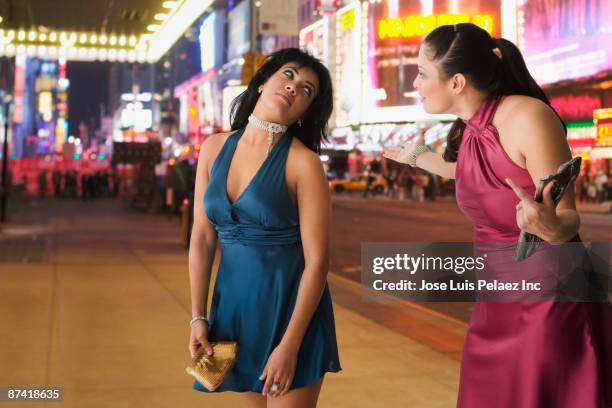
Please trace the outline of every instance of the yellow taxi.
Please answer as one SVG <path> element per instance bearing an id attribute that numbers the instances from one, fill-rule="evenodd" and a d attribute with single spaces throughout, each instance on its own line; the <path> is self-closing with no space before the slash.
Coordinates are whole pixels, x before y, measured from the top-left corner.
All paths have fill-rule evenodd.
<path id="1" fill-rule="evenodd" d="M 355 176 L 349 179 L 337 179 L 329 181 L 329 185 L 330 191 L 337 193 L 341 193 L 345 191 L 364 191 L 366 188 L 367 180 L 365 176 L 359 175 L 360 176 Z M 386 190 L 388 185 L 386 180 L 382 177 L 376 176 L 370 185 L 370 191 L 376 194 L 382 194 Z"/>

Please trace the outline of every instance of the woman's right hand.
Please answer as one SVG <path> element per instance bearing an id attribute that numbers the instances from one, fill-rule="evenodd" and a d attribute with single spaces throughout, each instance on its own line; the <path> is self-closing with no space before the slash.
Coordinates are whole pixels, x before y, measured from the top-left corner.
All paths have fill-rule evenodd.
<path id="1" fill-rule="evenodd" d="M 387 158 L 404 164 L 408 164 L 409 155 L 414 151 L 416 147 L 424 145 L 424 138 L 421 136 L 417 136 L 413 142 L 406 142 L 400 146 L 394 147 L 387 149 L 383 152 L 383 156 Z"/>
<path id="2" fill-rule="evenodd" d="M 209 356 L 213 354 L 213 349 L 208 340 L 208 326 L 206 322 L 202 320 L 198 320 L 191 325 L 191 330 L 189 344 L 189 350 L 192 358 L 196 353 L 200 346 L 204 348 Z"/>

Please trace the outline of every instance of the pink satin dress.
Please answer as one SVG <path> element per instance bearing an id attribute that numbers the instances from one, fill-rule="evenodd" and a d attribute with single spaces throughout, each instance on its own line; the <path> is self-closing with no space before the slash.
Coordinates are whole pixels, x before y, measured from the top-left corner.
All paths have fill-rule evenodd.
<path id="1" fill-rule="evenodd" d="M 476 301 L 470 320 L 461 362 L 460 382 L 457 408 L 595 408 L 612 407 L 612 306 L 607 302 L 505 302 L 493 303 Z M 501 146 L 498 133 L 491 122 L 501 98 L 487 98 L 466 125 L 458 154 L 456 172 L 456 198 L 461 211 L 473 221 L 475 229 L 474 241 L 486 243 L 515 243 L 518 239 L 520 231 L 516 223 L 515 207 L 519 200 L 504 180 L 509 177 L 532 195 L 536 190 L 529 173 L 511 160 Z"/>

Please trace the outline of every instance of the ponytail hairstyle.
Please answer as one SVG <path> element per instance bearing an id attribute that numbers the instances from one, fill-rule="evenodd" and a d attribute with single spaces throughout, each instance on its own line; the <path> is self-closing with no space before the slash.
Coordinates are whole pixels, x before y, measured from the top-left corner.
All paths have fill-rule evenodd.
<path id="1" fill-rule="evenodd" d="M 319 60 L 307 53 L 297 48 L 286 48 L 278 51 L 268 56 L 267 60 L 256 72 L 248 85 L 247 89 L 235 98 L 231 104 L 230 119 L 232 130 L 237 130 L 246 126 L 248 122 L 248 118 L 252 113 L 260 95 L 258 91 L 259 86 L 263 84 L 286 63 L 295 63 L 298 68 L 305 67 L 309 68 L 317 75 L 319 83 L 318 92 L 302 119 L 301 126 L 292 123 L 288 130 L 289 134 L 296 137 L 307 147 L 315 152 L 320 153 L 321 141 L 326 141 L 325 130 L 333 109 L 333 93 L 331 76 L 328 70 Z"/>
<path id="2" fill-rule="evenodd" d="M 541 100 L 553 109 L 543 91 L 530 74 L 519 49 L 511 42 L 502 38 L 496 39 L 491 37 L 487 31 L 471 23 L 459 23 L 461 24 L 439 26 L 423 39 L 430 57 L 440 63 L 442 78 L 447 79 L 458 73 L 464 74 L 472 86 L 492 98 L 504 95 L 525 95 Z M 456 162 L 465 124 L 459 117 L 453 124 L 447 137 L 447 146 L 442 157 L 448 162 Z M 501 53 L 500 59 L 493 50 L 497 47 Z M 558 119 L 563 123 L 557 112 Z"/>

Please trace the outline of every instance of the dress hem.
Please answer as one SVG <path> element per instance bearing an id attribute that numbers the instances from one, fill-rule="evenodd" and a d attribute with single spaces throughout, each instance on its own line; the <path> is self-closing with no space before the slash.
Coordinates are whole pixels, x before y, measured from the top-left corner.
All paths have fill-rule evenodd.
<path id="1" fill-rule="evenodd" d="M 262 390 L 258 389 L 230 389 L 210 391 L 200 384 L 203 389 L 196 388 L 195 384 L 198 383 L 196 379 L 193 384 L 192 389 L 200 392 L 208 394 L 213 393 L 219 393 L 228 392 L 239 393 L 254 392 L 260 394 Z M 343 370 L 340 368 L 336 370 L 325 370 L 321 373 L 317 377 L 306 383 L 302 385 L 295 387 L 290 387 L 289 391 L 306 387 L 311 385 L 315 382 L 319 380 L 324 378 L 327 373 L 337 373 Z"/>

